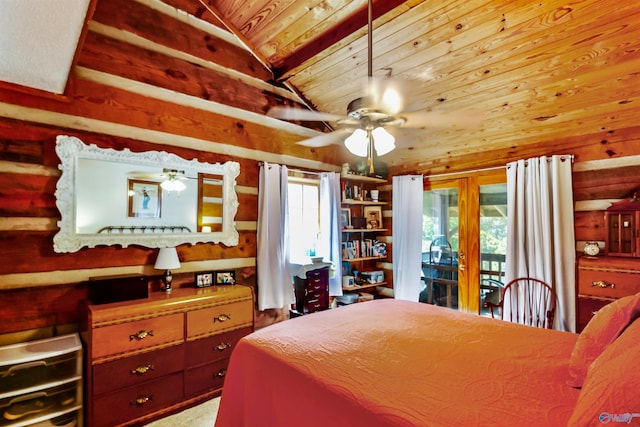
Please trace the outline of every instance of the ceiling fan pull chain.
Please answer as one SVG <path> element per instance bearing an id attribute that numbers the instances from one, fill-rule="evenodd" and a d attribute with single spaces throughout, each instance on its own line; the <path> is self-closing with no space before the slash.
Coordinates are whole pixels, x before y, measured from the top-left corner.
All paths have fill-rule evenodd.
<path id="1" fill-rule="evenodd" d="M 369 175 L 373 175 L 374 173 L 373 158 L 373 138 L 371 130 L 367 130 L 368 143 L 367 154 L 367 164 L 369 167 Z"/>

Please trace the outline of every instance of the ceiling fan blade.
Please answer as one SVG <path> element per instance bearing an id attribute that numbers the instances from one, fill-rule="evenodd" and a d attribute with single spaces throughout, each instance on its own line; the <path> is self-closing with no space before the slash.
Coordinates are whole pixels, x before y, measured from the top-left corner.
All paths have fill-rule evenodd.
<path id="1" fill-rule="evenodd" d="M 317 136 L 297 142 L 297 144 L 310 147 L 321 147 L 341 143 L 346 136 L 354 130 L 345 128 L 346 129 L 339 129 L 335 131 L 327 133 L 322 134 Z"/>
<path id="2" fill-rule="evenodd" d="M 383 111 L 391 115 L 397 114 L 403 110 L 405 106 L 405 102 L 412 90 L 416 89 L 415 85 L 412 85 L 412 81 L 389 77 L 380 78 L 375 76 L 368 81 L 367 94 L 371 103 L 376 109 Z"/>
<path id="3" fill-rule="evenodd" d="M 335 121 L 344 117 L 328 113 L 324 113 L 315 111 L 289 107 L 277 106 L 272 108 L 268 111 L 267 116 L 287 120 L 312 121 Z"/>
<path id="4" fill-rule="evenodd" d="M 483 120 L 483 115 L 480 111 L 466 110 L 465 111 L 445 112 L 407 112 L 399 114 L 405 121 L 402 127 L 419 128 L 441 128 L 452 127 L 467 128 L 477 126 Z"/>
<path id="5" fill-rule="evenodd" d="M 143 172 L 137 171 L 132 171 L 127 173 L 127 176 L 132 178 L 139 179 L 150 179 L 154 180 L 161 179 L 162 177 L 162 173 Z"/>

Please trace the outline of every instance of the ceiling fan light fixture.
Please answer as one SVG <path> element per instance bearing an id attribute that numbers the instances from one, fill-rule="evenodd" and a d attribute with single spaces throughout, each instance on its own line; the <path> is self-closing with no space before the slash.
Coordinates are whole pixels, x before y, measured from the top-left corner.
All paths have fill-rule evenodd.
<path id="1" fill-rule="evenodd" d="M 373 140 L 375 149 L 378 156 L 384 155 L 395 149 L 395 138 L 387 131 L 382 127 L 376 127 L 372 132 Z"/>
<path id="2" fill-rule="evenodd" d="M 350 136 L 345 139 L 344 143 L 347 149 L 353 154 L 360 157 L 366 157 L 368 153 L 367 154 L 368 142 L 368 136 L 366 131 L 362 129 L 356 129 Z"/>
<path id="3" fill-rule="evenodd" d="M 179 180 L 177 180 L 174 176 L 164 181 L 160 184 L 163 189 L 169 192 L 170 192 L 174 191 L 179 192 L 183 191 L 186 187 L 184 183 Z"/>

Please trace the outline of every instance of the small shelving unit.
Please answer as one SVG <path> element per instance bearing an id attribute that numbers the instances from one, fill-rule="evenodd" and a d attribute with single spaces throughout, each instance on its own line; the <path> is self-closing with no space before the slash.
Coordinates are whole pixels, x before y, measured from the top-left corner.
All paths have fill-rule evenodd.
<path id="1" fill-rule="evenodd" d="M 352 292 L 355 291 L 359 291 L 366 290 L 377 287 L 378 286 L 384 285 L 387 283 L 385 282 L 378 282 L 376 283 L 372 283 L 362 284 L 351 286 L 345 286 L 344 285 L 343 290 Z"/>
<path id="2" fill-rule="evenodd" d="M 83 359 L 82 346 L 78 333 L 0 347 L 0 405 L 2 416 L 1 427 L 17 427 L 43 425 L 51 426 L 64 425 L 83 426 L 83 376 L 82 363 Z"/>
<path id="3" fill-rule="evenodd" d="M 371 190 L 378 190 L 379 186 L 387 183 L 386 179 L 350 174 L 341 174 L 342 192 L 342 208 L 349 211 L 349 226 L 342 228 L 343 253 L 342 262 L 348 264 L 348 271 L 355 269 L 361 272 L 376 271 L 376 262 L 386 260 L 386 254 L 382 256 L 368 254 L 370 249 L 374 254 L 379 250 L 370 246 L 379 234 L 387 232 L 388 228 L 383 228 L 382 207 L 387 206 L 387 201 L 374 201 L 371 197 Z M 359 281 L 353 286 L 343 286 L 343 291 L 349 293 L 374 292 L 377 286 L 385 285 L 386 281 L 371 283 L 364 281 Z M 364 214 L 372 211 L 376 214 L 372 224 Z M 351 253 L 355 250 L 356 254 Z"/>

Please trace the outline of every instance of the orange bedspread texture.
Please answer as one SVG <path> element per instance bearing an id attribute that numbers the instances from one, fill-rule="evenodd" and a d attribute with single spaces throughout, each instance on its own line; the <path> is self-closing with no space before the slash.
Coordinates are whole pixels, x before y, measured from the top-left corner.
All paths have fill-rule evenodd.
<path id="1" fill-rule="evenodd" d="M 551 426 L 567 425 L 580 391 L 569 386 L 568 361 L 577 338 L 576 334 L 522 326 L 420 303 L 386 299 L 360 303 L 289 320 L 262 329 L 242 339 L 232 354 L 216 423 L 216 427 L 249 426 L 464 426 L 470 425 Z"/>

